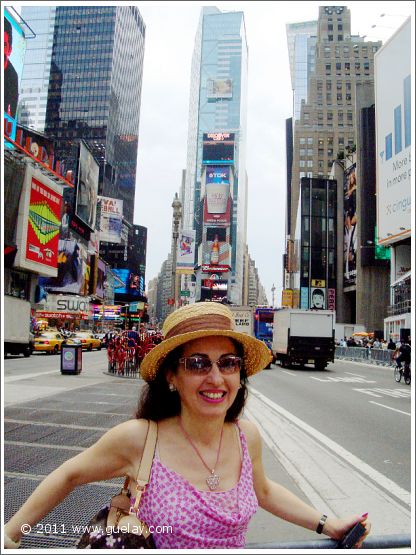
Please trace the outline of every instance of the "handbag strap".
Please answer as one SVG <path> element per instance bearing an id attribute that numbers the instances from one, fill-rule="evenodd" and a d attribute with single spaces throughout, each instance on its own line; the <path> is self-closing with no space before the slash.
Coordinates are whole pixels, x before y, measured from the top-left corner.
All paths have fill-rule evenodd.
<path id="1" fill-rule="evenodd" d="M 136 485 L 137 491 L 134 506 L 130 511 L 137 515 L 137 512 L 141 498 L 149 481 L 151 468 L 155 450 L 157 438 L 157 423 L 151 420 L 149 420 L 148 428 L 144 447 L 139 469 L 136 478 Z"/>

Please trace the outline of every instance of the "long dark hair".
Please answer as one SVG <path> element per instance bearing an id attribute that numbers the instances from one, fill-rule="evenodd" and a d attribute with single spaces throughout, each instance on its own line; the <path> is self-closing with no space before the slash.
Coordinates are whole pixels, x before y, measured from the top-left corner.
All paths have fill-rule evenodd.
<path id="1" fill-rule="evenodd" d="M 179 393 L 170 391 L 166 377 L 167 370 L 170 370 L 176 373 L 178 361 L 182 354 L 182 345 L 170 352 L 161 365 L 160 369 L 157 373 L 155 379 L 145 384 L 142 388 L 136 413 L 136 418 L 150 419 L 156 421 L 179 415 L 181 411 L 181 403 Z M 241 386 L 238 390 L 237 395 L 233 403 L 226 413 L 225 421 L 230 422 L 236 421 L 244 408 L 248 393 L 246 372 L 244 366 L 244 354 L 242 346 L 233 340 L 237 350 L 237 354 L 243 358 L 243 364 L 240 373 L 240 382 Z"/>

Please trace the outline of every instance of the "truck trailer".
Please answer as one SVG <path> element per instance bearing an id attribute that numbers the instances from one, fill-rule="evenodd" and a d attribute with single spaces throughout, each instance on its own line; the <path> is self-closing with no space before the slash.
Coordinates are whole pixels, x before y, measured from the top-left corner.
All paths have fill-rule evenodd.
<path id="1" fill-rule="evenodd" d="M 279 361 L 282 367 L 290 367 L 295 364 L 302 366 L 306 364 L 314 364 L 317 370 L 324 370 L 329 362 L 334 362 L 335 344 L 334 328 L 335 320 L 335 312 L 327 310 L 282 309 L 276 311 L 274 315 L 273 338 L 272 348 L 275 359 Z"/>

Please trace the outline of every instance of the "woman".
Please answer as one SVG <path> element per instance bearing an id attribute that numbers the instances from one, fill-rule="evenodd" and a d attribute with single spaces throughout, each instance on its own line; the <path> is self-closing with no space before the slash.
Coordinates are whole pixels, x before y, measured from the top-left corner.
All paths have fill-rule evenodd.
<path id="1" fill-rule="evenodd" d="M 283 487 L 266 478 L 262 464 L 260 435 L 254 423 L 238 419 L 247 398 L 247 377 L 263 369 L 269 363 L 269 352 L 264 343 L 234 330 L 233 315 L 227 307 L 213 302 L 188 305 L 169 315 L 163 327 L 164 340 L 148 353 L 141 364 L 141 376 L 148 382 L 143 390 L 136 418 L 112 428 L 97 443 L 63 464 L 47 477 L 5 527 L 6 546 L 15 547 L 20 538 L 20 527 L 26 523 L 33 525 L 45 516 L 78 485 L 128 475 L 133 482 L 141 459 L 149 418 L 158 422 L 158 439 L 150 480 L 139 506 L 138 517 L 149 525 L 171 527 L 169 533 L 153 534 L 157 548 L 243 548 L 248 524 L 259 505 L 276 516 L 339 540 L 358 520 L 365 524 L 368 534 L 370 527 L 365 516 L 354 515 L 344 519 L 329 518 L 303 502 Z"/>

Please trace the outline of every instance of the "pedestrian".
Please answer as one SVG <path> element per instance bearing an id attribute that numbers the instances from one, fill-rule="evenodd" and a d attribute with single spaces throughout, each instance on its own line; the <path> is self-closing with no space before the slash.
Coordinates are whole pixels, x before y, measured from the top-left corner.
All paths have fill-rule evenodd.
<path id="1" fill-rule="evenodd" d="M 128 475 L 132 481 L 132 507 L 136 496 L 135 478 L 143 450 L 149 419 L 157 422 L 158 433 L 150 480 L 142 497 L 136 516 L 159 531 L 171 527 L 169 533 L 155 532 L 153 538 L 158 549 L 174 549 L 243 548 L 249 522 L 259 506 L 277 516 L 302 527 L 339 539 L 359 521 L 365 526 L 367 535 L 371 527 L 366 515 L 352 515 L 342 518 L 327 516 L 304 502 L 284 487 L 268 479 L 263 472 L 261 437 L 256 425 L 249 421 L 239 419 L 247 396 L 247 378 L 262 370 L 269 362 L 269 351 L 264 343 L 246 334 L 235 331 L 233 314 L 224 304 L 203 301 L 181 307 L 166 318 L 163 329 L 164 340 L 153 348 L 141 362 L 141 376 L 147 383 L 142 390 L 136 418 L 112 428 L 95 444 L 63 464 L 47 477 L 5 526 L 6 546 L 14 546 L 20 541 L 22 524 L 34 525 L 46 515 L 78 485 Z M 363 537 L 355 546 L 361 546 Z"/>
<path id="2" fill-rule="evenodd" d="M 395 350 L 396 348 L 396 344 L 393 340 L 391 336 L 388 344 L 387 347 L 388 350 Z"/>

